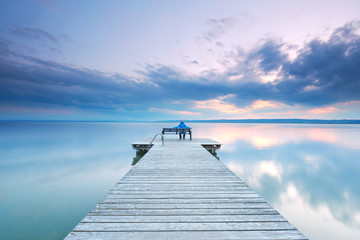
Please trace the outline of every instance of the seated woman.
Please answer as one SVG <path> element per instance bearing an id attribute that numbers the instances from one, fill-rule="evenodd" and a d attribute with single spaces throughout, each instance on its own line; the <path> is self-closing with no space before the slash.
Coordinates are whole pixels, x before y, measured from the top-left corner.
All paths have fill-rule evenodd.
<path id="1" fill-rule="evenodd" d="M 191 128 L 189 127 L 188 127 L 182 120 L 179 125 L 173 128 Z M 179 138 L 181 139 L 185 139 L 185 137 L 186 133 L 184 131 L 180 131 L 182 132 L 179 132 Z"/>

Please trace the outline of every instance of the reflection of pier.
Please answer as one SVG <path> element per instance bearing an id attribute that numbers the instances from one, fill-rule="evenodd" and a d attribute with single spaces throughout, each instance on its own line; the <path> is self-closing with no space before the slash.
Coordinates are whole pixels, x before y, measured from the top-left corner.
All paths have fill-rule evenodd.
<path id="1" fill-rule="evenodd" d="M 231 171 L 213 157 L 209 152 L 215 153 L 220 148 L 221 144 L 209 139 L 178 140 L 177 138 L 167 138 L 163 147 L 160 140 L 155 141 L 152 147 L 143 157 L 113 188 L 81 222 L 69 234 L 66 239 L 306 239 L 301 233 Z M 138 151 L 146 151 L 145 146 L 150 144 L 145 140 L 133 143 L 133 147 Z"/>

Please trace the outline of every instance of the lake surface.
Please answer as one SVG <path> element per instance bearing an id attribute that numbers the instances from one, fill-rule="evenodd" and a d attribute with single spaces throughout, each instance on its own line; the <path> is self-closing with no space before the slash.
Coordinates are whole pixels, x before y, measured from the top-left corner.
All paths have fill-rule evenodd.
<path id="1" fill-rule="evenodd" d="M 146 137 L 152 137 L 164 127 L 173 127 L 178 123 L 77 123 L 55 122 L 2 122 L 0 128 L 0 239 L 63 239 L 130 168 L 135 152 L 131 147 L 131 142 Z M 265 124 L 193 123 L 193 137 L 209 137 L 224 144 L 218 155 L 223 163 L 245 181 L 286 218 L 310 239 L 360 239 L 360 125 Z"/>

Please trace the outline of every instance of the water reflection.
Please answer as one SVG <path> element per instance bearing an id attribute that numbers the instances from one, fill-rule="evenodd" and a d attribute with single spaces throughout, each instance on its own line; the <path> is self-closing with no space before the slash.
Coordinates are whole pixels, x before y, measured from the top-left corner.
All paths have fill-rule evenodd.
<path id="1" fill-rule="evenodd" d="M 227 144 L 232 144 L 240 140 L 250 143 L 253 147 L 260 148 L 272 147 L 279 146 L 290 143 L 298 143 L 310 140 L 318 142 L 329 143 L 341 147 L 356 149 L 360 149 L 360 142 L 354 131 L 359 131 L 359 126 L 355 125 L 337 124 L 333 125 L 325 124 L 208 124 L 203 123 L 199 124 L 193 124 L 194 126 L 196 136 L 200 135 L 204 137 L 214 138 L 224 144 L 224 148 Z"/>
<path id="2" fill-rule="evenodd" d="M 132 165 L 131 163 L 132 166 L 136 165 L 139 160 L 140 162 L 140 159 L 149 151 L 145 150 L 136 150 L 136 155 L 137 156 L 133 157 Z"/>
<path id="3" fill-rule="evenodd" d="M 165 127 L 172 127 L 173 123 L 0 123 L 0 226 L 0 232 L 9 239 L 62 239 L 131 167 L 131 162 L 135 160 L 131 142 L 142 138 L 151 137 Z M 311 239 L 360 239 L 360 173 L 360 125 L 258 124 L 215 124 L 193 123 L 193 136 L 212 138 L 224 144 L 217 153 L 221 160 L 267 200 L 307 236 Z"/>
<path id="4" fill-rule="evenodd" d="M 213 155 L 216 159 L 220 160 L 220 157 L 218 155 L 216 151 L 208 150 L 207 150 L 209 153 Z"/>
<path id="5" fill-rule="evenodd" d="M 360 163 L 359 159 L 360 153 L 360 125 L 284 125 L 270 124 L 266 125 L 246 124 L 235 124 L 224 126 L 219 124 L 212 129 L 208 126 L 209 131 L 200 133 L 205 136 L 218 135 L 215 139 L 226 144 L 221 152 L 222 161 L 242 178 L 311 239 L 360 239 L 360 188 L 358 184 L 360 180 Z M 326 230 L 330 225 L 332 230 Z"/>
<path id="6" fill-rule="evenodd" d="M 322 204 L 314 205 L 308 200 L 308 196 L 304 196 L 297 188 L 295 184 L 290 182 L 287 186 L 286 190 L 281 193 L 278 202 L 274 207 L 278 209 L 281 213 L 286 212 L 285 216 L 292 222 L 296 222 L 300 229 L 308 235 L 312 239 L 359 239 L 360 233 L 359 226 L 350 222 L 340 220 L 334 216 L 338 213 L 334 211 L 334 207 L 330 208 L 325 199 Z M 341 205 L 337 208 L 342 208 L 346 207 L 351 210 L 349 206 Z"/>
<path id="7" fill-rule="evenodd" d="M 10 239 L 63 239 L 68 233 L 96 204 L 130 168 L 133 152 L 130 142 L 152 135 L 161 128 L 161 124 L 152 124 L 138 132 L 133 130 L 138 128 L 140 124 L 128 123 L 44 123 L 0 123 L 0 226 L 1 238 Z"/>

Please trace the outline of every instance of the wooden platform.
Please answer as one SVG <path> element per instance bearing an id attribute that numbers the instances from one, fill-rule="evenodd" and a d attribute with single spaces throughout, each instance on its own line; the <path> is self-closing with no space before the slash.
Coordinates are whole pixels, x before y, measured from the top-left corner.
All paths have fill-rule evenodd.
<path id="1" fill-rule="evenodd" d="M 79 224 L 68 235 L 66 239 L 185 239 L 215 239 L 219 240 L 248 239 L 307 239 L 301 233 L 240 179 L 207 151 L 202 145 L 218 146 L 220 144 L 210 139 L 179 140 L 176 137 L 172 138 L 166 137 L 164 146 L 161 145 L 161 141 L 156 141 L 151 149 L 113 188 Z"/>

